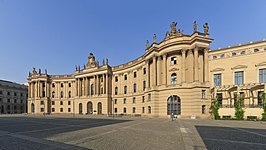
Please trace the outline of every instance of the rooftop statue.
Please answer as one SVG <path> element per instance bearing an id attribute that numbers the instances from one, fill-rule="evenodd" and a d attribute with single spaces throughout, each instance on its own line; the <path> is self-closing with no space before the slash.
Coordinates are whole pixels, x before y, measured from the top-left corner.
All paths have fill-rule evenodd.
<path id="1" fill-rule="evenodd" d="M 208 22 L 207 24 L 206 22 L 204 26 L 203 24 L 204 32 L 206 34 L 208 34 L 209 30 Z"/>
<path id="2" fill-rule="evenodd" d="M 165 39 L 168 39 L 170 36 L 170 34 L 167 30 L 166 34 Z"/>
<path id="3" fill-rule="evenodd" d="M 177 34 L 178 36 L 182 36 L 183 34 L 183 29 L 182 31 L 179 29 L 178 28 Z"/>
<path id="4" fill-rule="evenodd" d="M 108 65 L 108 58 L 106 58 L 106 65 Z"/>
<path id="5" fill-rule="evenodd" d="M 197 26 L 196 21 L 194 21 L 193 28 L 194 28 L 194 32 L 197 32 Z"/>
<path id="6" fill-rule="evenodd" d="M 153 39 L 153 43 L 156 43 L 157 38 L 156 40 L 156 34 L 154 34 Z"/>
<path id="7" fill-rule="evenodd" d="M 36 70 L 33 66 L 33 74 L 37 74 Z"/>
<path id="8" fill-rule="evenodd" d="M 172 30 L 171 29 L 171 33 L 173 36 L 176 32 L 176 28 L 177 22 L 172 22 L 172 24 L 170 26 Z"/>
<path id="9" fill-rule="evenodd" d="M 45 69 L 45 73 L 47 76 L 47 69 Z"/>
<path id="10" fill-rule="evenodd" d="M 39 69 L 39 74 L 41 74 L 41 69 Z"/>
<path id="11" fill-rule="evenodd" d="M 146 50 L 149 46 L 149 42 L 150 41 L 146 40 Z"/>

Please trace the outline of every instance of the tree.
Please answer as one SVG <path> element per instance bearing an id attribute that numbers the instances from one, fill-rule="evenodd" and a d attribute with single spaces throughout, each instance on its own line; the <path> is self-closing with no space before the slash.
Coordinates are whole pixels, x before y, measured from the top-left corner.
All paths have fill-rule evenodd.
<path id="1" fill-rule="evenodd" d="M 238 120 L 243 120 L 244 118 L 244 112 L 245 112 L 242 107 L 241 104 L 241 99 L 239 95 L 237 95 L 237 100 L 235 106 L 235 118 Z"/>
<path id="2" fill-rule="evenodd" d="M 218 109 L 219 111 L 219 106 L 217 98 L 216 99 L 212 99 L 214 100 L 212 101 L 210 111 L 211 109 L 211 114 L 213 115 L 215 120 L 221 119 L 220 118 L 219 114 Z"/>
<path id="3" fill-rule="evenodd" d="M 262 121 L 266 121 L 266 95 L 265 91 L 262 95 L 263 99 L 263 110 L 262 117 Z"/>

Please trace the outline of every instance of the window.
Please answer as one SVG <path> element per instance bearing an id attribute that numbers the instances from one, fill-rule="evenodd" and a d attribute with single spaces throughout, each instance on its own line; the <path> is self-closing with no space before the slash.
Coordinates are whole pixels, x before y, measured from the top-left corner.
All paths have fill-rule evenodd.
<path id="1" fill-rule="evenodd" d="M 23 97 L 23 93 L 22 92 L 20 96 Z"/>
<path id="2" fill-rule="evenodd" d="M 134 105 L 136 102 L 136 98 L 134 96 L 132 102 Z"/>
<path id="3" fill-rule="evenodd" d="M 45 97 L 45 91 L 42 91 L 42 97 Z"/>
<path id="4" fill-rule="evenodd" d="M 220 57 L 220 58 L 224 58 L 225 54 L 221 54 Z"/>
<path id="5" fill-rule="evenodd" d="M 124 113 L 126 113 L 126 108 L 124 108 Z"/>
<path id="6" fill-rule="evenodd" d="M 70 99 L 71 97 L 71 91 L 69 91 L 68 96 Z"/>
<path id="7" fill-rule="evenodd" d="M 3 91 L 0 91 L 0 95 L 3 95 Z"/>
<path id="8" fill-rule="evenodd" d="M 258 105 L 261 106 L 263 105 L 263 93 L 265 92 L 261 91 L 258 91 Z"/>
<path id="9" fill-rule="evenodd" d="M 143 73 L 145 76 L 146 72 L 146 68 L 143 68 Z"/>
<path id="10" fill-rule="evenodd" d="M 150 115 L 151 111 L 151 106 L 148 106 L 148 112 Z"/>
<path id="11" fill-rule="evenodd" d="M 151 94 L 148 94 L 148 101 L 151 101 Z"/>
<path id="12" fill-rule="evenodd" d="M 126 98 L 124 98 L 123 103 L 124 104 L 126 104 Z"/>
<path id="13" fill-rule="evenodd" d="M 173 73 L 171 76 L 171 83 L 172 85 L 176 85 L 176 79 L 177 81 L 176 74 L 177 73 Z"/>
<path id="14" fill-rule="evenodd" d="M 137 76 L 137 72 L 134 72 L 134 78 L 138 77 Z"/>
<path id="15" fill-rule="evenodd" d="M 53 90 L 52 94 L 52 98 L 55 98 L 55 92 Z"/>
<path id="16" fill-rule="evenodd" d="M 63 108 L 60 108 L 60 112 L 63 112 Z"/>
<path id="17" fill-rule="evenodd" d="M 206 90 L 202 90 L 201 93 L 202 100 L 203 99 L 207 98 L 206 97 Z"/>
<path id="18" fill-rule="evenodd" d="M 41 112 L 44 112 L 44 108 L 41 108 Z"/>
<path id="19" fill-rule="evenodd" d="M 240 55 L 241 54 L 242 55 L 246 53 L 245 51 L 241 51 Z"/>
<path id="20" fill-rule="evenodd" d="M 101 87 L 101 94 L 103 94 L 103 87 Z"/>
<path id="21" fill-rule="evenodd" d="M 18 100 L 14 99 L 14 103 L 17 103 L 17 101 Z"/>
<path id="22" fill-rule="evenodd" d="M 171 57 L 171 64 L 173 65 L 177 64 L 177 62 L 176 57 Z"/>
<path id="23" fill-rule="evenodd" d="M 63 105 L 63 101 L 60 101 L 60 105 Z"/>
<path id="24" fill-rule="evenodd" d="M 136 108 L 134 107 L 133 106 L 132 113 L 136 113 Z"/>
<path id="25" fill-rule="evenodd" d="M 206 112 L 206 105 L 202 105 L 202 114 L 205 114 Z"/>
<path id="26" fill-rule="evenodd" d="M 142 107 L 142 113 L 145 113 L 145 107 Z"/>
<path id="27" fill-rule="evenodd" d="M 10 103 L 10 99 L 7 99 L 7 102 Z"/>
<path id="28" fill-rule="evenodd" d="M 7 95 L 10 95 L 10 92 L 7 92 Z"/>
<path id="29" fill-rule="evenodd" d="M 68 86 L 71 87 L 71 83 L 69 83 Z"/>
<path id="30" fill-rule="evenodd" d="M 41 101 L 40 104 L 43 105 L 44 105 L 44 101 Z"/>
<path id="31" fill-rule="evenodd" d="M 127 94 L 127 86 L 124 86 L 124 94 Z"/>
<path id="32" fill-rule="evenodd" d="M 62 99 L 64 95 L 63 92 L 63 91 L 61 91 L 60 96 Z"/>
<path id="33" fill-rule="evenodd" d="M 95 85 L 91 84 L 91 95 L 95 94 L 94 93 L 94 86 Z"/>
<path id="34" fill-rule="evenodd" d="M 43 89 L 45 87 L 45 83 L 43 81 L 42 85 Z"/>
<path id="35" fill-rule="evenodd" d="M 53 89 L 55 86 L 55 84 L 53 82 L 52 85 Z"/>
<path id="36" fill-rule="evenodd" d="M 101 76 L 100 81 L 103 82 L 103 77 L 102 78 Z"/>
<path id="37" fill-rule="evenodd" d="M 114 104 L 117 104 L 117 99 L 114 99 Z"/>
<path id="38" fill-rule="evenodd" d="M 266 51 L 266 47 L 265 46 L 264 51 Z"/>
<path id="39" fill-rule="evenodd" d="M 62 82 L 61 84 L 61 88 L 65 87 L 64 86 Z"/>
<path id="40" fill-rule="evenodd" d="M 216 59 L 217 57 L 218 56 L 213 56 L 213 59 Z"/>
<path id="41" fill-rule="evenodd" d="M 255 54 L 257 52 L 259 52 L 259 49 L 254 49 Z"/>
<path id="42" fill-rule="evenodd" d="M 133 88 L 133 92 L 136 93 L 136 83 L 134 83 Z"/>
<path id="43" fill-rule="evenodd" d="M 55 108 L 52 108 L 52 112 L 55 112 Z"/>
<path id="44" fill-rule="evenodd" d="M 55 101 L 51 101 L 52 105 L 55 105 Z"/>
<path id="45" fill-rule="evenodd" d="M 127 75 L 124 75 L 124 80 L 127 80 Z"/>
<path id="46" fill-rule="evenodd" d="M 68 105 L 71 105 L 71 101 L 68 101 Z"/>
<path id="47" fill-rule="evenodd" d="M 146 87 L 146 81 L 143 81 L 143 91 L 145 91 Z"/>
<path id="48" fill-rule="evenodd" d="M 115 82 L 118 82 L 118 76 L 115 77 Z"/>
<path id="49" fill-rule="evenodd" d="M 68 112 L 71 112 L 71 108 L 68 108 Z"/>
<path id="50" fill-rule="evenodd" d="M 214 86 L 221 86 L 221 74 L 214 74 Z"/>
<path id="51" fill-rule="evenodd" d="M 261 83 L 265 83 L 266 81 L 266 68 L 262 69 L 259 69 L 259 82 Z"/>
<path id="52" fill-rule="evenodd" d="M 17 94 L 18 93 L 14 92 L 14 96 L 17 96 Z"/>
<path id="53" fill-rule="evenodd" d="M 23 103 L 23 100 L 21 100 L 20 103 Z"/>
<path id="54" fill-rule="evenodd" d="M 0 98 L 0 102 L 2 102 L 2 98 Z"/>
<path id="55" fill-rule="evenodd" d="M 117 108 L 115 108 L 114 112 L 117 113 Z"/>
<path id="56" fill-rule="evenodd" d="M 118 93 L 118 87 L 115 87 L 115 95 L 119 94 Z"/>
<path id="57" fill-rule="evenodd" d="M 222 102 L 223 98 L 222 93 L 217 93 L 216 98 L 217 96 L 218 105 L 221 106 L 222 106 Z"/>
<path id="58" fill-rule="evenodd" d="M 238 84 L 243 84 L 244 82 L 244 76 L 243 71 L 238 71 L 240 72 L 235 72 L 235 84 L 240 85 Z"/>
<path id="59" fill-rule="evenodd" d="M 233 51 L 232 56 L 236 56 L 236 53 L 234 52 Z"/>

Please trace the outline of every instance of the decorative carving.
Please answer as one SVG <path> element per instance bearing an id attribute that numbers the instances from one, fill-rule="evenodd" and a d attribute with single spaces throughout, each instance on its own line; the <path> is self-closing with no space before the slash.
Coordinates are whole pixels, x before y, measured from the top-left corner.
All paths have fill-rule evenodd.
<path id="1" fill-rule="evenodd" d="M 147 39 L 146 41 L 146 49 L 148 49 L 149 45 L 149 41 Z"/>
<path id="2" fill-rule="evenodd" d="M 178 36 L 183 36 L 183 29 L 182 31 L 179 29 L 178 28 L 177 35 Z"/>
<path id="3" fill-rule="evenodd" d="M 169 70 L 171 72 L 180 70 L 177 68 L 173 68 Z"/>
<path id="4" fill-rule="evenodd" d="M 169 31 L 167 31 L 166 34 L 165 39 L 169 39 L 170 35 Z"/>
<path id="5" fill-rule="evenodd" d="M 156 43 L 157 38 L 156 40 L 156 34 L 154 34 L 153 39 L 153 43 Z"/>
<path id="6" fill-rule="evenodd" d="M 216 68 L 210 71 L 211 72 L 215 72 L 222 71 L 226 70 L 223 68 Z"/>
<path id="7" fill-rule="evenodd" d="M 197 25 L 196 21 L 194 21 L 193 26 L 194 32 L 197 32 Z"/>
<path id="8" fill-rule="evenodd" d="M 209 28 L 208 23 L 205 23 L 205 25 L 203 25 L 204 31 L 204 33 L 208 35 L 209 34 L 208 31 L 209 33 Z"/>
<path id="9" fill-rule="evenodd" d="M 266 62 L 262 62 L 260 63 L 255 65 L 256 67 L 261 66 L 266 66 Z"/>
<path id="10" fill-rule="evenodd" d="M 172 35 L 176 34 L 176 28 L 177 22 L 172 22 L 170 26 L 172 30 L 171 29 L 171 33 Z"/>
<path id="11" fill-rule="evenodd" d="M 232 70 L 239 69 L 247 68 L 247 66 L 245 65 L 238 65 L 236 66 L 231 68 Z"/>

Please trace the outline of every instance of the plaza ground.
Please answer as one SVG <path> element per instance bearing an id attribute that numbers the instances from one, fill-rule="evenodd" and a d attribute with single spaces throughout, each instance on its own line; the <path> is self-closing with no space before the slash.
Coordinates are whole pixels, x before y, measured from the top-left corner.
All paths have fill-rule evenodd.
<path id="1" fill-rule="evenodd" d="M 0 149 L 10 150 L 17 149 L 25 150 L 34 149 L 76 149 L 90 149 L 133 150 L 153 149 L 164 150 L 202 149 L 239 149 L 243 150 L 248 149 L 265 149 L 266 145 L 266 122 L 242 121 L 220 121 L 196 119 L 197 120 L 185 119 L 181 119 L 173 121 L 169 119 L 130 117 L 114 117 L 116 118 L 101 116 L 38 116 L 16 115 L 2 115 L 0 118 Z"/>

